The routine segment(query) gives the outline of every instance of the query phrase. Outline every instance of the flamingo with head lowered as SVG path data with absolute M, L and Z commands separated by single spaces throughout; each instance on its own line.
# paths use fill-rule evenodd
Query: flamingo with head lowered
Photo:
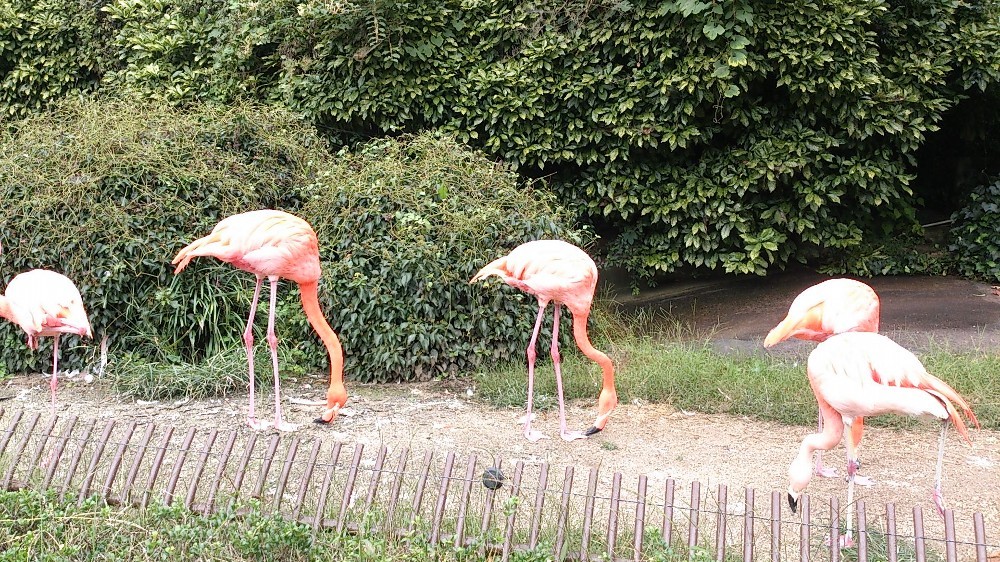
M 591 344 L 587 330 L 587 323 L 597 283 L 598 273 L 595 263 L 586 252 L 572 244 L 558 240 L 539 240 L 522 244 L 508 254 L 489 263 L 473 276 L 470 283 L 495 275 L 499 277 L 507 284 L 535 296 L 538 303 L 538 311 L 533 331 L 527 348 L 528 378 L 527 409 L 524 426 L 524 436 L 532 442 L 547 437 L 531 428 L 536 342 L 548 302 L 554 302 L 552 340 L 550 349 L 556 379 L 559 403 L 560 435 L 566 441 L 587 437 L 603 430 L 612 411 L 617 406 L 617 395 L 614 382 L 614 368 L 610 358 Z M 599 396 L 598 414 L 594 423 L 586 432 L 568 431 L 565 419 L 558 336 L 560 309 L 564 304 L 572 314 L 574 338 L 580 350 L 601 367 L 603 378 L 602 389 Z
M 841 441 L 846 427 L 848 459 L 848 507 L 853 503 L 853 477 L 858 465 L 857 454 L 859 436 L 853 430 L 854 421 L 862 417 L 890 413 L 937 418 L 942 421 L 935 480 L 932 498 L 939 512 L 943 513 L 942 469 L 946 431 L 949 421 L 964 439 L 971 444 L 966 424 L 958 409 L 978 428 L 978 422 L 968 403 L 948 384 L 927 372 L 917 357 L 884 335 L 859 332 L 834 335 L 818 345 L 809 356 L 807 366 L 809 381 L 824 420 L 823 431 L 804 437 L 798 452 L 789 467 L 788 501 L 793 512 L 797 509 L 799 498 L 812 476 L 811 457 L 815 451 L 828 451 Z M 852 515 L 848 514 L 848 530 L 845 537 L 850 540 Z
M 0 316 L 20 326 L 27 336 L 27 346 L 33 350 L 37 349 L 38 337 L 53 336 L 53 362 L 50 384 L 52 414 L 56 413 L 56 397 L 59 348 L 59 335 L 64 334 L 73 334 L 92 338 L 92 329 L 79 291 L 73 282 L 62 274 L 44 269 L 35 269 L 17 275 L 8 284 L 4 294 L 0 296 Z
M 821 342 L 833 335 L 848 332 L 878 332 L 880 317 L 880 299 L 871 287 L 860 281 L 844 278 L 827 280 L 807 288 L 794 299 L 785 318 L 767 334 L 763 344 L 766 349 L 789 338 Z M 821 451 L 816 457 L 815 474 L 825 477 L 834 477 L 838 474 L 835 469 L 823 466 Z M 863 418 L 858 417 L 853 426 L 859 446 L 863 430 Z M 870 478 L 855 474 L 857 483 L 865 486 L 875 484 Z M 823 418 L 821 410 L 818 419 L 818 431 L 823 431 Z M 856 473 L 856 466 L 852 473 Z
M 334 419 L 347 400 L 347 395 L 343 380 L 343 353 L 340 340 L 323 315 L 318 298 L 318 284 L 321 274 L 317 237 L 311 226 L 301 218 L 279 210 L 257 210 L 231 216 L 219 222 L 210 234 L 195 241 L 179 251 L 171 263 L 176 265 L 175 273 L 180 273 L 193 258 L 203 256 L 214 257 L 255 275 L 257 280 L 248 320 L 243 336 L 248 359 L 249 381 L 249 405 L 248 424 L 255 429 L 266 429 L 270 424 L 255 418 L 253 342 L 253 323 L 264 277 L 270 281 L 270 300 L 267 339 L 271 354 L 275 389 L 275 409 L 274 428 L 284 431 L 294 431 L 297 426 L 283 420 L 281 409 L 277 348 L 278 342 L 274 329 L 277 285 L 279 277 L 298 283 L 303 309 L 309 322 L 327 348 L 330 361 L 330 382 L 326 397 L 326 407 L 316 422 L 327 423 Z

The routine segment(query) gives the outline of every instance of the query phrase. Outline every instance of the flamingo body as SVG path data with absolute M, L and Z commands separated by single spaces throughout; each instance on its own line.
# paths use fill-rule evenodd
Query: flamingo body
M 891 413 L 913 416 L 928 416 L 951 422 L 962 437 L 971 444 L 967 426 L 959 410 L 978 428 L 978 422 L 968 403 L 948 384 L 927 372 L 917 357 L 887 337 L 876 333 L 857 332 L 834 335 L 818 345 L 809 356 L 807 367 L 809 380 L 824 420 L 822 431 L 808 436 L 802 441 L 798 454 L 789 467 L 789 504 L 795 509 L 799 495 L 809 483 L 812 473 L 810 462 L 813 452 L 829 450 L 839 443 L 845 432 L 845 427 L 849 428 L 847 443 L 849 459 L 855 462 L 859 436 L 855 435 L 852 427 L 856 420 L 868 416 Z M 941 510 L 939 477 L 935 487 L 935 502 Z M 938 474 L 943 458 L 943 432 L 938 462 Z
M 255 275 L 257 282 L 246 329 L 243 335 L 247 353 L 250 383 L 250 403 L 248 424 L 259 429 L 269 426 L 254 417 L 254 392 L 253 341 L 252 326 L 263 279 L 268 278 L 271 288 L 267 340 L 271 351 L 275 390 L 275 427 L 281 430 L 294 430 L 295 426 L 284 421 L 281 414 L 279 378 L 277 355 L 277 339 L 274 328 L 277 282 L 279 278 L 286 278 L 299 284 L 303 309 L 310 324 L 324 343 L 330 358 L 331 370 L 325 408 L 317 422 L 331 422 L 346 402 L 347 396 L 343 381 L 343 353 L 339 338 L 323 316 L 318 299 L 318 284 L 321 274 L 317 235 L 305 220 L 285 212 L 276 210 L 257 210 L 234 215 L 220 221 L 210 234 L 194 241 L 179 251 L 171 263 L 176 265 L 175 273 L 180 273 L 194 257 L 214 257 Z
M 874 290 L 866 284 L 852 279 L 838 278 L 828 280 L 807 288 L 794 299 L 785 318 L 768 333 L 764 341 L 764 347 L 770 347 L 789 338 L 793 338 L 820 342 L 835 334 L 850 332 L 879 332 L 880 301 Z
M 0 315 L 20 326 L 27 336 L 27 345 L 32 349 L 37 349 L 37 337 L 53 336 L 53 371 L 50 383 L 53 414 L 56 407 L 56 400 L 59 336 L 63 334 L 73 334 L 92 338 L 92 329 L 79 290 L 71 280 L 60 273 L 43 269 L 36 269 L 19 274 L 12 279 L 0 299 Z
M 175 273 L 180 273 L 194 257 L 214 257 L 255 275 L 276 276 L 300 283 L 318 282 L 321 275 L 317 235 L 305 220 L 285 212 L 272 210 L 257 210 L 231 216 L 219 222 L 210 234 L 195 241 L 179 251 L 172 263 L 176 264 Z
M 534 328 L 527 351 L 529 374 L 527 411 L 524 433 L 528 439 L 534 441 L 545 436 L 530 430 L 536 341 L 548 302 L 554 302 L 554 320 L 551 353 L 556 376 L 560 413 L 560 435 L 566 440 L 582 438 L 603 430 L 612 410 L 617 406 L 617 395 L 614 384 L 614 372 L 612 360 L 592 346 L 587 331 L 587 323 L 598 280 L 598 272 L 595 264 L 587 253 L 572 244 L 558 240 L 539 240 L 522 244 L 508 254 L 489 263 L 475 274 L 470 283 L 495 275 L 499 277 L 507 284 L 535 296 L 539 307 Z M 561 305 L 566 305 L 573 317 L 574 338 L 580 350 L 602 368 L 603 382 L 599 399 L 598 414 L 593 426 L 584 433 L 566 431 L 558 342 L 559 311 Z

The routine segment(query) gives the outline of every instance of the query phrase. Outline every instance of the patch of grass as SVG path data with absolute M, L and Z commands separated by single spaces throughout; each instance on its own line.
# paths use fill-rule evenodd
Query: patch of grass
M 917 559 L 915 542 L 909 537 L 897 537 L 895 559 L 899 562 L 915 562 L 919 560 L 927 562 L 941 562 L 945 558 L 933 548 L 926 548 L 923 558 Z M 888 538 L 882 530 L 868 528 L 867 533 L 867 562 L 881 562 L 890 560 Z M 819 535 L 814 535 L 811 549 L 815 559 L 822 559 L 825 553 L 829 553 L 829 545 L 823 542 L 828 539 Z M 859 561 L 857 545 L 839 550 L 842 562 L 855 562 Z M 840 531 L 843 535 L 846 531 L 846 527 L 841 524 Z M 855 544 L 860 538 L 855 531 L 854 538 Z
M 662 330 L 648 314 L 623 318 L 603 311 L 591 325 L 605 327 L 591 330 L 595 345 L 609 354 L 616 366 L 616 384 L 621 404 L 633 401 L 665 402 L 683 410 L 744 416 L 794 425 L 813 425 L 816 419 L 815 399 L 808 383 L 804 361 L 797 359 L 760 353 L 726 354 L 715 351 L 707 341 L 681 341 L 687 332 L 680 325 L 668 324 Z M 1000 372 L 1000 355 L 985 350 L 957 352 L 932 346 L 932 352 L 919 355 L 928 370 L 951 385 L 969 401 L 984 428 L 1000 429 L 1000 406 L 995 397 L 996 373 Z M 475 374 L 479 395 L 493 405 L 504 407 L 524 407 L 526 395 L 526 369 L 523 359 Z M 562 371 L 566 398 L 596 399 L 601 387 L 601 373 L 599 368 L 569 344 L 562 348 Z M 540 344 L 535 379 L 536 409 L 555 406 L 556 385 L 547 346 Z M 865 420 L 868 425 L 886 427 L 914 427 L 925 422 L 903 416 L 887 415 Z
M 130 353 L 118 355 L 108 364 L 106 380 L 116 393 L 125 397 L 146 400 L 174 399 L 188 397 L 196 399 L 223 396 L 235 392 L 243 392 L 247 385 L 247 361 L 245 351 L 241 349 L 229 349 L 213 355 L 198 364 L 151 361 L 141 355 Z M 258 371 L 256 382 L 263 380 Z
M 804 367 L 762 356 L 729 357 L 716 353 L 707 344 L 666 342 L 645 338 L 620 339 L 609 353 L 616 365 L 616 385 L 620 402 L 625 403 L 635 400 L 670 403 L 678 408 L 709 413 L 724 413 L 750 416 L 792 424 L 815 422 L 815 402 L 804 374 Z M 524 406 L 526 394 L 526 369 L 521 363 L 511 363 L 476 375 L 478 392 L 490 403 L 499 406 Z M 595 398 L 601 389 L 601 370 L 583 355 L 564 349 L 562 356 L 563 381 L 566 398 Z M 535 404 L 540 410 L 555 404 L 556 386 L 551 363 L 536 363 Z
M 17 492 L 0 492 L 0 562 L 30 560 L 63 561 L 91 560 L 254 561 L 262 560 L 343 562 L 438 561 L 491 560 L 500 556 L 480 553 L 475 549 L 430 544 L 419 532 L 404 538 L 389 538 L 375 534 L 340 534 L 329 531 L 314 533 L 309 526 L 285 520 L 276 515 L 264 513 L 256 502 L 240 507 L 240 514 L 229 511 L 203 516 L 176 506 L 153 505 L 145 509 L 107 506 L 93 497 L 77 507 L 76 502 L 59 503 L 57 493 L 43 493 L 28 489 Z M 511 561 L 528 562 L 545 560 L 551 557 L 540 551 L 514 552 Z

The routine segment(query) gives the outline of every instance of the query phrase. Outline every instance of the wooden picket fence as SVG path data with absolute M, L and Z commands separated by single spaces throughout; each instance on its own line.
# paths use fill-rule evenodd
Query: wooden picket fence
M 971 525 L 956 526 L 956 513 L 946 510 L 941 534 L 930 534 L 940 523 L 928 524 L 920 507 L 912 508 L 912 518 L 899 516 L 893 503 L 873 518 L 863 500 L 855 503 L 854 548 L 841 550 L 842 510 L 836 497 L 812 506 L 808 495 L 802 496 L 800 516 L 785 511 L 783 493 L 759 494 L 749 487 L 732 499 L 725 484 L 708 490 L 695 480 L 686 491 L 673 479 L 653 481 L 644 474 L 627 480 L 621 473 L 603 474 L 596 468 L 562 467 L 560 480 L 559 468 L 516 460 L 403 449 L 391 452 L 386 448 L 247 431 L 164 427 L 149 423 L 87 420 L 0 409 L 0 488 L 12 491 L 28 487 L 56 491 L 67 502 L 97 495 L 110 504 L 144 506 L 156 501 L 204 513 L 240 508 L 249 501 L 257 501 L 262 509 L 322 530 L 407 536 L 422 532 L 431 543 L 479 548 L 482 556 L 505 561 L 517 550 L 548 550 L 556 560 L 819 560 L 956 561 L 1000 562 L 1000 544 L 988 541 L 982 513 L 973 513 Z

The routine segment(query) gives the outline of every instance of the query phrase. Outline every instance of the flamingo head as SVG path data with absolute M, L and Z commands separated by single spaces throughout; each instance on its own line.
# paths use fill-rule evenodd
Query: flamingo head
M 789 482 L 787 497 L 789 506 L 793 513 L 797 512 L 800 496 L 807 486 L 812 477 L 813 471 L 808 458 L 798 455 L 788 468 Z
M 602 390 L 599 397 L 598 414 L 593 426 L 584 432 L 587 436 L 593 435 L 603 430 L 612 412 L 616 407 L 618 403 L 617 394 L 614 388 Z
M 323 411 L 320 417 L 315 420 L 315 423 L 330 423 L 335 419 L 346 402 L 348 397 L 345 387 L 341 384 L 332 384 L 328 390 L 327 395 L 326 407 Z

